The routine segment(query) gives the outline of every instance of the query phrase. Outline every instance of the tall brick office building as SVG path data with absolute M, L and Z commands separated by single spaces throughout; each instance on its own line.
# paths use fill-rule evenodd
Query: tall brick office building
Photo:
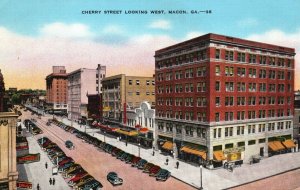
M 183 159 L 199 162 L 208 160 L 216 166 L 221 165 L 224 160 L 230 161 L 241 160 L 248 162 L 255 156 L 267 156 L 271 153 L 275 154 L 293 149 L 295 145 L 292 140 L 293 112 L 294 74 L 295 62 L 294 63 L 295 49 L 257 42 L 214 34 L 208 34 L 159 50 L 155 52 L 156 113 L 157 139 L 159 148 Z

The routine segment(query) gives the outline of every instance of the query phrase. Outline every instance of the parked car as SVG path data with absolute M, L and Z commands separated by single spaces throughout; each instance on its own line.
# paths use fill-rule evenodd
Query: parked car
M 135 156 L 131 154 L 130 154 L 126 157 L 125 162 L 127 163 L 131 163 L 133 159 Z
M 72 163 L 67 163 L 62 166 L 59 166 L 59 172 L 64 172 L 68 170 L 72 167 L 76 167 L 78 164 L 71 162 Z
M 134 157 L 131 164 L 133 167 L 136 167 L 138 163 L 141 159 L 140 157 Z
M 149 171 L 149 176 L 154 176 L 159 173 L 159 172 L 161 169 L 162 168 L 156 165 L 154 165 Z
M 143 168 L 143 172 L 148 173 L 149 173 L 150 169 L 155 165 L 152 163 L 148 163 L 146 164 L 145 164 Z
M 161 169 L 157 175 L 156 178 L 156 180 L 160 180 L 165 181 L 171 176 L 171 172 L 167 171 L 169 170 Z
M 85 171 L 81 172 L 78 173 L 69 179 L 71 180 L 68 181 L 68 185 L 70 186 L 73 186 L 78 181 L 86 176 L 88 176 L 88 173 Z
M 117 159 L 120 159 L 124 153 L 125 154 L 127 153 L 123 151 L 121 151 L 117 154 L 116 158 L 117 156 Z
M 116 185 L 121 185 L 123 183 L 123 179 L 119 177 L 118 176 L 116 172 L 109 172 L 107 176 L 107 179 L 111 184 Z
M 65 142 L 65 146 L 69 149 L 74 149 L 75 147 L 71 141 L 69 140 L 68 140 Z
M 112 153 L 112 156 L 117 156 L 117 154 L 121 151 L 123 151 L 121 149 L 117 148 L 116 148 L 112 151 L 111 155 Z
M 95 180 L 91 180 L 86 183 L 80 187 L 79 186 L 79 190 L 92 190 L 90 189 L 95 190 L 100 190 L 103 186 L 100 182 L 94 179 Z
M 143 169 L 144 167 L 147 163 L 147 161 L 143 159 L 141 159 L 137 164 L 137 168 L 139 169 Z
M 73 189 L 79 189 L 83 187 L 86 183 L 92 180 L 94 180 L 94 178 L 88 178 L 84 180 L 80 180 L 80 182 L 73 186 Z

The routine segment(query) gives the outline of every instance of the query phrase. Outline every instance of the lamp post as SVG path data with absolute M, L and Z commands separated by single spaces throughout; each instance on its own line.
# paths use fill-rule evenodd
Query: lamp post
M 106 134 L 105 136 L 106 132 L 105 131 L 103 132 L 104 136 L 104 143 L 106 143 L 105 138 Z
M 140 157 L 140 141 L 138 144 L 138 157 Z
M 203 190 L 202 183 L 202 162 L 200 165 L 200 185 L 199 190 Z

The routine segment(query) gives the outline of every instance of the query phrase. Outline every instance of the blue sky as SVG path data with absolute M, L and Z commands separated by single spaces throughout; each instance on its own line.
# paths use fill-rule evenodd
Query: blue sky
M 0 68 L 5 77 L 6 87 L 31 88 L 45 88 L 45 76 L 49 74 L 53 65 L 65 65 L 68 73 L 81 67 L 96 68 L 97 64 L 107 65 L 107 76 L 123 73 L 129 75 L 137 75 L 152 76 L 154 72 L 154 52 L 159 49 L 207 33 L 214 33 L 237 37 L 295 48 L 297 54 L 295 58 L 297 63 L 300 62 L 300 13 L 300 1 L 292 0 L 253 0 L 249 1 L 235 0 L 162 0 L 158 1 L 142 0 L 64 0 L 29 0 L 25 1 L 7 0 L 0 0 Z M 186 10 L 189 14 L 150 14 L 149 10 Z M 130 10 L 147 10 L 149 14 L 123 14 Z M 212 14 L 190 14 L 191 10 L 211 10 Z M 81 11 L 101 10 L 102 14 L 84 15 Z M 123 10 L 122 14 L 103 14 L 104 10 Z M 296 76 L 300 76 L 300 64 L 296 64 Z M 300 78 L 295 81 L 296 88 L 300 88 Z
M 122 0 L 106 1 L 92 0 L 86 1 L 82 0 L 62 1 L 42 1 L 38 0 L 34 1 L 23 1 L 1 0 L 0 5 L 0 25 L 14 32 L 26 35 L 34 36 L 39 34 L 39 28 L 46 24 L 55 22 L 72 23 L 83 23 L 89 26 L 92 31 L 96 33 L 100 32 L 102 28 L 108 25 L 119 25 L 131 35 L 136 35 L 145 33 L 162 34 L 167 34 L 179 39 L 191 31 L 200 31 L 206 33 L 212 32 L 241 37 L 254 33 L 260 33 L 274 28 L 289 32 L 296 31 L 299 27 L 300 14 L 297 13 L 300 8 L 300 2 L 293 0 L 264 1 L 258 0 L 245 1 L 237 0 L 192 0 L 188 1 L 178 0 L 160 1 L 138 0 Z M 212 10 L 213 14 L 185 15 L 171 15 L 167 14 L 163 15 L 124 15 L 82 15 L 80 10 L 152 10 L 150 9 L 178 10 L 182 9 L 187 10 Z M 151 29 L 147 27 L 148 24 L 159 19 L 168 20 L 172 27 L 168 30 Z

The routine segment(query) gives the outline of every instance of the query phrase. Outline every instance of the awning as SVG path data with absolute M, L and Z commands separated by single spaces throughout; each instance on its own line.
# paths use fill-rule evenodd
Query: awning
M 282 144 L 287 148 L 292 148 L 296 147 L 296 146 L 293 140 L 289 139 L 282 142 Z
M 138 135 L 138 132 L 136 131 L 125 131 L 120 129 L 116 129 L 115 132 L 117 132 L 121 134 L 123 134 L 129 136 L 134 136 Z
M 214 151 L 213 154 L 214 161 L 215 160 L 219 161 L 226 160 L 226 158 L 224 154 L 223 155 L 223 151 Z
M 206 159 L 206 152 L 202 150 L 194 149 L 191 148 L 187 146 L 185 146 L 181 148 L 181 151 L 191 154 L 192 154 L 202 157 L 205 161 Z
M 150 130 L 147 128 L 140 128 L 139 131 L 141 133 L 146 133 Z
M 162 148 L 168 150 L 172 150 L 173 148 L 173 143 L 169 141 L 167 141 L 163 144 Z
M 281 143 L 280 141 L 273 141 L 268 143 L 268 147 L 273 151 L 279 151 L 285 149 L 285 148 Z

